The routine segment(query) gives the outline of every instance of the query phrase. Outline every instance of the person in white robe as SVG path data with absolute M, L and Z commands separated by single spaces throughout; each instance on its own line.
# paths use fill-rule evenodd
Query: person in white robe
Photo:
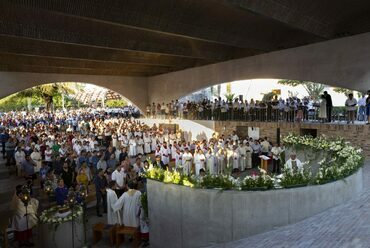
M 135 157 L 137 155 L 137 151 L 136 148 L 137 144 L 135 138 L 133 137 L 131 137 L 129 141 L 129 154 L 127 154 L 131 157 Z
M 285 164 L 285 168 L 295 173 L 296 172 L 301 172 L 303 170 L 303 166 L 302 162 L 298 159 L 297 158 L 295 153 L 291 153 L 289 160 L 287 160 Z
M 205 168 L 205 158 L 206 160 L 204 153 L 203 155 L 203 151 L 200 148 L 195 152 L 194 157 L 195 171 L 195 175 L 198 176 L 199 176 L 200 170 Z
M 320 100 L 319 110 L 319 114 L 318 118 L 322 120 L 320 121 L 325 121 L 327 118 L 327 104 L 326 99 L 324 95 L 321 95 Z
M 129 181 L 128 186 L 129 190 L 122 195 L 116 202 L 113 206 L 113 210 L 116 212 L 121 210 L 122 212 L 122 223 L 124 226 L 131 227 L 139 227 L 140 223 L 139 214 L 140 214 L 141 198 L 141 192 L 136 189 L 137 188 L 137 184 L 133 181 Z
M 177 170 L 181 168 L 182 168 L 182 159 L 183 153 L 179 150 L 181 149 L 177 149 L 175 155 L 175 169 L 177 169 Z
M 171 159 L 174 160 L 175 160 L 177 149 L 178 151 L 178 146 L 176 141 L 173 141 L 173 143 L 171 147 Z
M 118 209 L 118 211 L 114 211 L 114 204 L 117 202 L 118 198 L 116 193 L 114 190 L 116 186 L 116 182 L 115 181 L 111 181 L 109 184 L 109 188 L 106 189 L 107 193 L 107 224 L 110 225 L 118 225 L 116 224 L 122 225 L 121 217 L 121 213 Z
M 227 168 L 231 168 L 233 164 L 233 156 L 234 152 L 232 148 L 232 147 L 227 146 L 226 148 L 225 146 L 226 160 L 226 166 Z
M 240 154 L 239 165 L 241 171 L 244 171 L 246 168 L 246 147 L 244 142 L 242 142 L 238 148 L 239 154 Z
M 38 199 L 31 198 L 26 206 L 21 199 L 24 198 L 23 193 L 22 185 L 18 185 L 16 189 L 16 193 L 13 197 L 11 204 L 11 209 L 14 211 L 12 221 L 12 227 L 15 231 L 15 238 L 19 243 L 20 247 L 25 245 L 30 247 L 32 244 L 30 241 L 32 237 L 32 228 L 36 226 L 38 222 L 37 214 L 39 203 Z
M 238 168 L 236 169 L 240 169 L 239 166 L 240 156 L 239 151 L 237 146 L 236 145 L 233 147 L 232 154 L 232 168 L 234 169 Z
M 189 176 L 191 172 L 192 166 L 193 155 L 189 152 L 189 148 L 186 147 L 183 155 L 182 156 L 182 160 L 183 174 Z
M 251 146 L 250 147 L 249 142 L 246 142 L 245 148 L 246 150 L 245 163 L 246 161 L 246 169 L 251 169 L 252 167 L 252 156 L 253 150 Z
M 34 150 L 31 154 L 30 156 L 31 158 L 35 163 L 36 164 L 35 171 L 37 173 L 39 172 L 41 168 L 42 160 L 41 154 L 37 148 L 34 148 Z
M 225 168 L 225 157 L 226 159 L 225 151 L 224 149 L 220 147 L 217 153 L 216 157 L 218 165 L 218 173 L 216 174 L 222 174 L 224 172 Z
M 137 150 L 137 154 L 142 154 L 143 156 L 144 152 L 144 142 L 142 138 L 138 136 L 136 136 Z
M 157 142 L 158 142 L 156 135 L 152 134 L 151 137 L 151 149 L 153 153 L 156 149 L 158 144 Z
M 215 157 L 214 153 L 212 148 L 211 148 L 207 151 L 206 156 L 206 161 L 207 169 L 211 175 L 215 174 L 217 173 Z
M 116 148 L 116 149 L 119 148 L 118 145 L 118 137 L 116 133 L 114 131 L 111 137 L 112 137 L 112 146 Z
M 164 165 L 168 165 L 169 163 L 169 159 L 170 153 L 166 143 L 165 141 L 160 149 L 161 157 L 161 159 Z
M 25 159 L 25 153 L 21 147 L 17 147 L 16 150 L 15 154 L 14 155 L 16 164 L 17 172 L 20 176 L 20 174 L 22 168 L 22 164 Z
M 147 154 L 151 153 L 152 149 L 151 151 L 151 145 L 152 141 L 150 137 L 146 132 L 143 139 L 144 145 L 144 153 Z

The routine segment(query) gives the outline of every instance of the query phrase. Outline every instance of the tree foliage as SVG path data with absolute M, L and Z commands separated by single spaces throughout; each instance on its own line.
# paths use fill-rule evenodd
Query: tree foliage
M 349 95 L 347 94 L 353 93 L 353 91 L 349 89 L 344 88 L 334 87 L 333 90 L 334 91 L 338 93 L 342 93 L 347 96 Z
M 51 110 L 53 102 L 53 98 L 59 96 L 63 94 L 73 94 L 76 90 L 67 83 L 52 83 L 50 84 L 46 84 L 37 86 L 17 93 L 20 97 L 37 97 L 42 98 L 46 106 L 45 106 L 47 110 Z
M 115 99 L 117 100 L 110 99 L 112 100 L 108 100 L 105 102 L 105 106 L 111 108 L 119 108 L 125 106 L 129 105 L 128 104 L 127 101 L 126 101 L 123 99 Z
M 322 95 L 325 88 L 325 85 L 323 84 L 307 81 L 293 80 L 279 80 L 278 83 L 279 84 L 295 87 L 299 85 L 303 86 L 306 91 L 310 97 L 311 98 L 314 100 L 319 100 L 321 93 Z

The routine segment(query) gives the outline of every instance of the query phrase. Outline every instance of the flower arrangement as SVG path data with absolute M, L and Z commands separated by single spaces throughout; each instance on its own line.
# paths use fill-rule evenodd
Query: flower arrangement
M 215 188 L 227 190 L 234 188 L 235 184 L 234 180 L 235 179 L 230 176 L 220 174 L 222 175 L 207 175 L 200 179 L 202 179 L 199 185 L 203 188 Z
M 291 146 L 295 149 L 311 149 L 315 151 L 323 151 L 325 154 L 323 160 L 319 162 L 320 167 L 318 172 L 313 179 L 313 182 L 317 184 L 322 184 L 344 178 L 354 173 L 363 165 L 364 159 L 362 153 L 362 149 L 356 148 L 350 145 L 349 142 L 345 142 L 342 138 L 333 139 L 329 139 L 322 137 L 314 138 L 310 136 L 298 136 L 290 134 L 282 139 L 287 146 Z
M 280 180 L 280 186 L 286 188 L 301 186 L 305 186 L 309 184 L 312 180 L 312 176 L 311 169 L 309 168 L 305 168 L 301 170 L 296 172 L 290 169 L 284 169 Z
M 274 188 L 274 180 L 271 176 L 267 175 L 266 171 L 262 169 L 260 169 L 260 175 L 253 174 L 252 176 L 247 176 L 242 180 L 241 187 L 242 190 L 266 190 Z
M 81 216 L 82 216 L 83 212 L 82 206 L 79 205 L 75 205 L 73 210 L 73 214 L 72 212 L 66 216 L 62 218 L 63 217 L 59 217 L 55 216 L 55 215 L 60 207 L 61 206 L 55 206 L 43 211 L 40 216 L 39 219 L 41 223 L 50 224 L 60 224 L 72 220 L 72 218 L 76 219 Z

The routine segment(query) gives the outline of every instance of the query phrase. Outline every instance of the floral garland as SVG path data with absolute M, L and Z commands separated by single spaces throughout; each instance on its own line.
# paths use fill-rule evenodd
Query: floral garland
M 55 206 L 45 210 L 41 213 L 40 218 L 39 216 L 40 223 L 49 224 L 60 224 L 69 221 L 73 220 L 71 219 L 73 218 L 77 220 L 78 217 L 82 216 L 83 212 L 82 206 L 78 205 L 75 205 L 73 211 L 73 215 L 72 213 L 63 218 L 54 216 L 54 215 L 58 210 L 61 207 L 59 206 Z
M 355 173 L 363 165 L 364 159 L 361 148 L 356 148 L 349 145 L 350 143 L 341 138 L 333 139 L 329 139 L 322 137 L 314 138 L 310 136 L 298 136 L 293 134 L 290 134 L 281 140 L 288 146 L 301 150 L 309 148 L 315 151 L 321 151 L 325 153 L 324 158 L 319 163 L 320 167 L 318 172 L 313 179 L 313 183 L 318 184 L 322 184 L 347 177 Z
M 152 179 L 166 183 L 170 183 L 189 187 L 227 190 L 231 189 L 238 190 L 262 190 L 286 188 L 301 186 L 305 186 L 311 184 L 323 184 L 344 178 L 353 174 L 363 165 L 364 158 L 362 154 L 362 150 L 351 146 L 342 139 L 336 139 L 332 140 L 322 137 L 314 138 L 310 136 L 298 136 L 290 134 L 282 139 L 285 145 L 293 147 L 295 149 L 311 149 L 315 151 L 322 151 L 326 154 L 323 160 L 319 162 L 320 167 L 318 173 L 313 177 L 311 170 L 307 168 L 297 172 L 287 170 L 283 170 L 282 175 L 272 177 L 261 169 L 258 175 L 247 176 L 243 179 L 236 179 L 229 175 L 206 175 L 202 177 L 193 176 L 189 177 L 182 174 L 182 172 L 165 170 L 155 167 L 151 167 L 146 173 L 147 178 Z
M 168 170 L 164 170 L 160 168 L 156 167 L 152 167 L 147 171 L 146 176 L 147 178 L 167 183 L 188 186 L 186 187 L 199 188 L 215 189 L 228 190 L 232 189 L 237 190 L 261 190 L 272 189 L 274 184 L 275 179 L 268 175 L 264 170 L 260 169 L 260 174 L 258 175 L 248 176 L 243 179 L 235 178 L 229 175 L 220 174 L 218 175 L 206 175 L 202 177 L 191 176 L 189 177 L 184 175 L 177 171 L 172 172 Z

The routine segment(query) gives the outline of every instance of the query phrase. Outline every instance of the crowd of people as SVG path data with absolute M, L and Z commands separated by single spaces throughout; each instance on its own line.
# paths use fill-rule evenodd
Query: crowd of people
M 40 188 L 44 189 L 46 184 L 53 189 L 49 200 L 61 206 L 67 203 L 70 190 L 86 190 L 87 195 L 94 184 L 96 200 L 96 214 L 100 217 L 107 213 L 107 224 L 139 227 L 143 234 L 148 234 L 148 224 L 141 202 L 141 195 L 146 192 L 146 179 L 144 175 L 147 170 L 153 167 L 178 171 L 185 175 L 198 177 L 207 174 L 231 174 L 251 170 L 261 165 L 261 155 L 271 158 L 271 173 L 281 174 L 281 161 L 286 159 L 284 145 L 274 144 L 267 138 L 240 137 L 234 132 L 229 135 L 214 133 L 211 138 L 202 140 L 192 140 L 187 133 L 180 130 L 163 129 L 156 125 L 148 126 L 120 111 L 85 109 L 51 112 L 13 112 L 5 113 L 0 116 L 0 139 L 3 157 L 7 166 L 15 166 L 17 175 L 26 179 L 32 197 L 32 186 L 35 181 L 40 182 Z M 38 201 L 33 198 L 32 204 L 26 206 L 20 205 L 23 191 L 18 185 L 13 203 L 15 209 L 14 228 L 18 232 L 17 239 L 30 247 L 29 236 L 33 223 L 26 229 L 21 215 L 25 210 L 37 215 Z M 172 116 L 185 117 L 191 115 L 188 111 L 195 103 L 180 104 L 176 101 L 166 106 L 178 106 L 166 108 L 162 113 L 162 105 L 154 105 L 149 110 L 152 116 L 163 115 L 169 118 L 169 109 Z M 204 111 L 212 117 L 224 118 L 224 107 L 231 105 L 216 99 L 215 103 L 205 101 L 194 105 L 204 107 Z M 255 114 L 246 116 L 245 108 L 251 104 L 246 102 L 244 106 L 237 99 L 231 106 L 233 111 L 227 110 L 226 114 L 236 118 L 256 118 Z M 369 115 L 369 96 L 356 101 L 351 94 L 346 102 L 349 112 L 358 104 L 366 103 L 360 112 Z M 297 108 L 292 116 L 300 116 L 307 119 L 308 111 L 300 111 L 299 106 L 307 106 L 306 100 L 288 99 L 288 105 L 296 101 Z M 274 107 L 287 103 L 278 99 L 275 103 L 265 107 L 266 120 L 280 117 L 270 110 Z M 319 106 L 330 115 L 330 96 L 326 92 L 322 97 L 324 104 Z M 285 167 L 301 167 L 301 163 L 292 154 Z M 250 107 L 247 113 L 254 111 Z
M 153 103 L 146 107 L 146 115 L 155 118 L 176 118 L 187 119 L 220 120 L 267 121 L 275 121 L 298 122 L 313 120 L 324 122 L 330 122 L 343 118 L 349 123 L 354 123 L 357 113 L 357 120 L 360 121 L 370 123 L 370 90 L 357 101 L 351 92 L 345 103 L 346 111 L 342 113 L 334 113 L 331 95 L 326 91 L 321 95 L 319 101 L 312 101 L 308 96 L 301 99 L 297 97 L 292 97 L 285 99 L 274 96 L 272 100 L 266 101 L 260 101 L 252 99 L 248 100 L 242 100 L 237 98 L 232 101 L 227 101 L 219 97 L 213 100 L 205 99 L 197 102 L 193 101 L 181 102 L 175 100 L 168 103 Z
M 235 132 L 229 136 L 214 134 L 211 139 L 198 141 L 190 139 L 188 135 L 180 130 L 174 130 L 162 129 L 154 125 L 150 127 L 132 118 L 124 118 L 118 114 L 103 110 L 80 109 L 66 112 L 61 111 L 53 113 L 43 112 L 12 112 L 4 114 L 0 117 L 2 153 L 7 166 L 15 166 L 18 176 L 26 179 L 32 195 L 32 183 L 39 180 L 41 189 L 45 188 L 45 184 L 52 187 L 53 193 L 50 199 L 60 205 L 67 204 L 68 191 L 84 189 L 88 191 L 91 185 L 95 185 L 96 197 L 96 216 L 103 216 L 102 211 L 107 214 L 108 225 L 121 224 L 128 226 L 140 227 L 143 233 L 148 231 L 147 223 L 143 214 L 140 197 L 146 190 L 146 180 L 143 174 L 148 168 L 155 167 L 180 171 L 186 175 L 192 175 L 228 173 L 235 171 L 243 171 L 260 166 L 260 155 L 272 156 L 273 160 L 273 173 L 280 173 L 280 156 L 284 149 L 276 144 L 272 144 L 267 138 L 261 139 L 255 139 L 248 137 L 239 137 Z M 19 229 L 19 233 L 26 231 L 27 235 L 18 235 L 18 239 L 28 242 L 29 230 Z M 18 190 L 16 196 L 22 197 L 22 193 Z M 15 219 L 15 224 L 21 222 Z M 32 206 L 39 206 L 35 202 Z M 31 212 L 36 213 L 34 208 Z

